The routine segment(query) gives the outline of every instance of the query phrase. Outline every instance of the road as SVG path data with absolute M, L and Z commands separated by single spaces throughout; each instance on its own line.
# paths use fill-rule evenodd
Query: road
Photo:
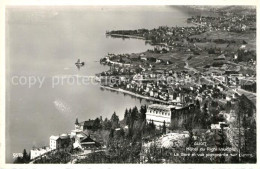
M 242 89 L 237 89 L 237 92 L 241 94 L 243 94 L 249 99 L 256 105 L 256 97 L 257 97 L 256 93 L 247 91 Z
M 200 72 L 194 68 L 190 67 L 188 62 L 186 61 L 185 60 L 185 64 L 184 68 L 188 69 L 195 72 L 196 73 Z

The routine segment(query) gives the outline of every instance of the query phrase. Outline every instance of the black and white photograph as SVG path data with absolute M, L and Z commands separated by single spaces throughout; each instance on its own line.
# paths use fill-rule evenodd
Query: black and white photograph
M 221 164 L 257 164 L 257 91 L 256 87 L 257 57 L 256 35 L 257 29 L 257 5 L 173 5 L 30 5 L 5 5 L 5 57 L 5 91 L 1 94 L 5 95 L 4 125 L 4 146 L 5 164 Z

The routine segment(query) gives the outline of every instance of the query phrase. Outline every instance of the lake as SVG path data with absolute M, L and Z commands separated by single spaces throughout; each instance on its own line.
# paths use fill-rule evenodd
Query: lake
M 50 136 L 69 132 L 74 128 L 74 124 L 76 117 L 81 121 L 91 119 L 102 116 L 110 118 L 114 110 L 122 120 L 126 108 L 139 107 L 150 102 L 116 92 L 112 92 L 107 90 L 101 90 L 99 86 L 94 84 L 84 85 L 66 83 L 53 87 L 53 77 L 68 77 L 93 76 L 96 74 L 109 69 L 109 67 L 100 65 L 98 61 L 108 53 L 132 53 L 141 52 L 154 48 L 142 40 L 132 39 L 122 39 L 108 38 L 104 35 L 107 30 L 148 28 L 149 29 L 156 28 L 160 26 L 187 26 L 186 18 L 194 14 L 184 7 L 158 6 L 148 6 L 144 7 L 140 6 L 121 7 L 111 6 L 98 6 L 94 7 L 10 7 L 6 9 L 6 162 L 13 162 L 12 154 L 22 152 L 24 148 L 28 151 L 34 146 L 39 147 L 48 146 Z M 30 77 L 44 78 L 41 88 L 39 85 L 29 86 L 24 81 Z M 78 70 L 74 64 L 79 59 L 85 62 L 85 66 Z M 17 85 L 18 80 L 24 82 Z

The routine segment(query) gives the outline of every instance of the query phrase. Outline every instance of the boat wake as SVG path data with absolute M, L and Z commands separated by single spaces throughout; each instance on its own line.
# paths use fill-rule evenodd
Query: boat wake
M 60 99 L 55 99 L 54 103 L 53 101 L 55 107 L 58 111 L 64 115 L 66 115 L 67 113 L 67 115 L 71 114 L 72 111 L 69 105 Z

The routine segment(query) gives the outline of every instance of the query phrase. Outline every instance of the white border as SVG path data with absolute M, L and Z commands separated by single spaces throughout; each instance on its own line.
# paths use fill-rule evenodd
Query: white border
M 164 1 L 156 0 L 151 0 L 147 1 L 143 0 L 4 0 L 2 4 L 9 5 L 257 5 L 257 0 L 195 0 L 197 1 L 189 0 L 181 0 L 183 1 L 175 0 L 162 0 Z
M 259 26 L 259 11 L 258 13 L 259 1 L 257 0 L 181 0 L 183 1 L 177 0 L 125 0 L 43 0 L 5 0 L 0 2 L 0 66 L 0 108 L 0 169 L 4 168 L 7 169 L 21 168 L 19 169 L 28 168 L 44 168 L 48 167 L 59 168 L 90 168 L 100 169 L 107 168 L 107 169 L 114 168 L 120 168 L 124 167 L 125 169 L 135 167 L 139 167 L 153 169 L 160 167 L 174 168 L 202 168 L 227 169 L 231 168 L 240 169 L 253 169 L 260 168 L 259 163 L 259 157 L 260 153 L 259 146 L 259 134 L 260 136 L 259 127 L 259 123 L 257 119 L 257 154 L 258 160 L 257 164 L 131 164 L 127 165 L 121 164 L 75 164 L 61 164 L 57 165 L 53 164 L 49 165 L 31 164 L 5 164 L 5 7 L 8 6 L 71 6 L 92 5 L 257 5 L 257 27 Z M 257 66 L 257 80 L 259 77 L 259 66 Z M 259 30 L 257 29 L 257 42 L 260 40 L 258 36 Z M 257 55 L 259 52 L 259 47 L 257 43 Z M 257 82 L 257 91 L 260 85 Z M 259 100 L 259 96 L 257 94 L 257 101 Z M 257 115 L 259 112 L 257 108 Z

